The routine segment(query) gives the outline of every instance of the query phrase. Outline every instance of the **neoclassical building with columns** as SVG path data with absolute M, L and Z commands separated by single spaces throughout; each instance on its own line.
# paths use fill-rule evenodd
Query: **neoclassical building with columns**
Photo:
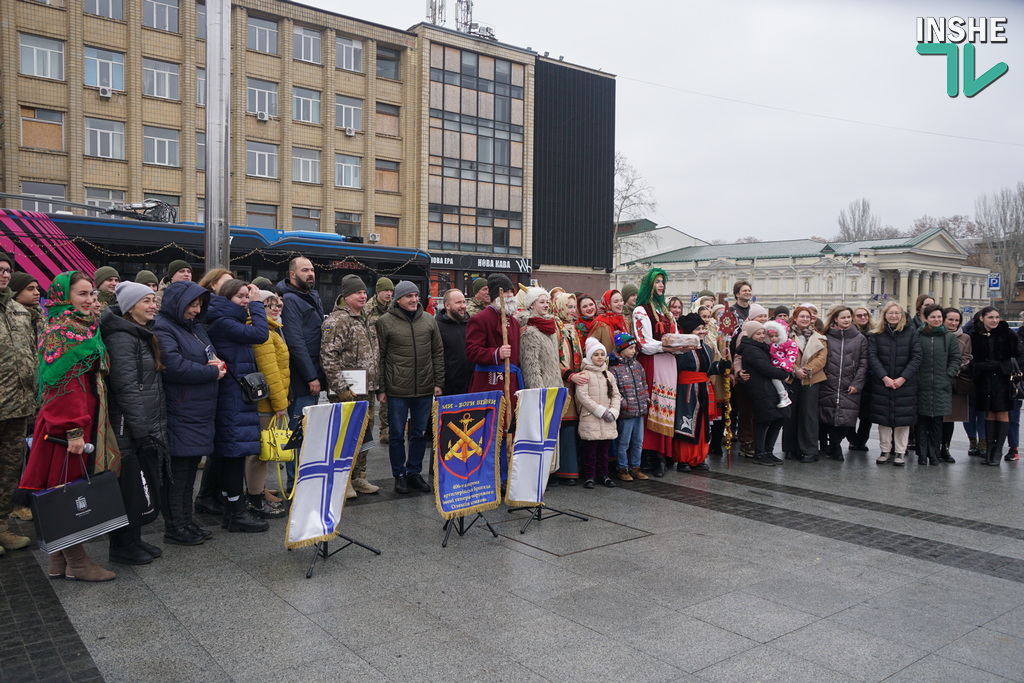
M 668 293 L 687 300 L 698 291 L 709 290 L 732 297 L 732 284 L 739 279 L 752 282 L 757 302 L 771 309 L 779 305 L 793 306 L 805 302 L 813 303 L 824 314 L 834 305 L 866 306 L 875 311 L 889 301 L 897 300 L 910 312 L 919 293 L 930 294 L 940 305 L 960 308 L 969 314 L 989 304 L 986 269 L 965 265 L 969 253 L 943 229 L 935 228 L 911 237 L 893 239 L 827 243 L 811 240 L 786 240 L 766 242 L 692 246 L 635 260 L 623 265 L 633 274 L 655 266 L 665 269 L 668 276 Z

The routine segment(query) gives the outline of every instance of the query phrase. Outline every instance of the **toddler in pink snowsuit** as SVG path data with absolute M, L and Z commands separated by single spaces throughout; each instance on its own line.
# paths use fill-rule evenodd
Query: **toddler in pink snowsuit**
M 796 342 L 788 337 L 788 325 L 782 320 L 766 322 L 765 327 L 770 348 L 769 352 L 772 360 L 772 364 L 791 373 L 795 365 L 800 361 L 800 351 Z M 791 405 L 792 401 L 784 384 L 781 380 L 773 379 L 772 382 L 779 395 L 779 402 L 776 406 L 780 408 Z

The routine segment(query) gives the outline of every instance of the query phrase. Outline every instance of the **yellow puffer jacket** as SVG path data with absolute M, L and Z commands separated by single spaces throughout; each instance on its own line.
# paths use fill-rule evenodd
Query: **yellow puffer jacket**
M 253 346 L 259 372 L 265 374 L 270 390 L 270 398 L 259 401 L 258 410 L 262 413 L 271 413 L 286 410 L 289 403 L 290 372 L 288 347 L 282 336 L 282 325 L 269 317 L 267 319 L 270 330 L 267 342 Z

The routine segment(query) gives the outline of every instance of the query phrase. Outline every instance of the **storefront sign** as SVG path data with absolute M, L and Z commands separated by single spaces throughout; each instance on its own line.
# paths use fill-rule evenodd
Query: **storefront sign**
M 431 253 L 431 259 L 432 267 L 468 271 L 510 272 L 519 273 L 528 273 L 532 272 L 531 260 L 527 258 L 515 257 L 487 256 L 482 255 L 451 253 Z

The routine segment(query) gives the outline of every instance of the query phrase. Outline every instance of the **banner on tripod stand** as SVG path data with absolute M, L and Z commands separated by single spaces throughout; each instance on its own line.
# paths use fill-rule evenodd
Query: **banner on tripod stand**
M 500 504 L 499 471 L 497 464 L 497 451 L 501 436 L 501 414 L 505 408 L 501 391 L 487 392 L 441 397 L 435 401 L 433 412 L 435 467 L 435 499 L 438 511 L 444 519 L 448 520 L 471 513 L 493 509 Z

